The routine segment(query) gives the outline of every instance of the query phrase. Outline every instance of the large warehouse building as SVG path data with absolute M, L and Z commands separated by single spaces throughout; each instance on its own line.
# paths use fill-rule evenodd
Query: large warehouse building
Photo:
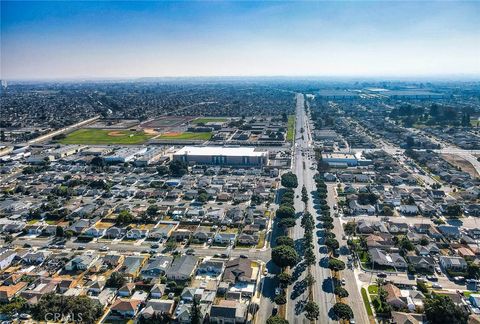
M 190 146 L 185 146 L 173 155 L 173 160 L 180 160 L 192 164 L 199 164 L 222 165 L 245 167 L 261 167 L 267 165 L 268 157 L 268 152 L 258 152 L 252 147 L 231 147 L 209 146 L 202 147 Z

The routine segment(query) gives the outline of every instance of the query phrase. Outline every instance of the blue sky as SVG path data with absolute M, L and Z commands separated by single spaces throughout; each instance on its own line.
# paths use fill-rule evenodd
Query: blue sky
M 188 2 L 63 1 L 47 2 L 5 1 L 1 0 L 1 77 L 9 79 L 146 77 L 161 76 L 300 75 L 319 76 L 406 76 L 480 75 L 480 2 L 444 1 L 428 2 L 398 1 L 250 2 L 204 1 Z

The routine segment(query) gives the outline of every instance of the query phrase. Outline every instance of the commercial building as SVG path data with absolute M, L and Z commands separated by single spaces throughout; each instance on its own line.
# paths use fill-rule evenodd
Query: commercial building
M 138 158 L 134 163 L 138 166 L 144 166 L 153 164 L 159 161 L 162 156 L 164 156 L 164 155 L 166 148 L 164 147 L 155 147 L 150 149 Z
M 268 157 L 268 152 L 266 151 L 261 152 L 255 151 L 255 148 L 251 147 L 225 147 L 207 146 L 203 147 L 185 146 L 173 155 L 173 160 L 180 160 L 192 164 L 199 164 L 222 165 L 246 167 L 261 167 L 267 165 Z
M 352 153 L 323 153 L 322 156 L 322 160 L 327 163 L 332 167 L 347 167 L 364 166 L 368 165 L 372 163 L 372 161 L 367 159 L 362 158 L 361 153 L 354 154 Z
M 121 163 L 128 162 L 134 160 L 137 156 L 142 154 L 146 152 L 147 148 L 123 148 L 104 158 L 107 163 Z

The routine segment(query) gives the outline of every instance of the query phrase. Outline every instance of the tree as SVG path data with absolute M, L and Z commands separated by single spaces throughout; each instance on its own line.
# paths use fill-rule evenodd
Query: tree
M 201 324 L 202 322 L 202 315 L 199 307 L 198 298 L 196 297 L 194 297 L 191 309 L 190 319 L 190 323 L 195 324 Z
M 97 167 L 101 167 L 100 168 L 105 166 L 105 161 L 102 157 L 96 156 L 90 161 L 90 165 Z
M 291 206 L 283 204 L 278 208 L 278 209 L 276 212 L 276 216 L 280 218 L 294 218 L 295 216 L 295 209 Z
M 163 165 L 156 167 L 157 172 L 160 176 L 167 175 L 169 172 L 169 168 L 167 166 Z
M 448 216 L 453 217 L 458 217 L 462 215 L 462 209 L 460 205 L 456 204 L 452 205 L 448 205 L 446 208 L 445 214 Z
M 294 218 L 284 218 L 283 220 L 282 218 L 278 224 L 280 227 L 286 228 L 290 228 L 295 226 L 296 222 Z
M 309 199 L 307 190 L 305 186 L 303 186 L 302 189 L 302 202 L 306 203 L 305 204 L 307 203 Z
M 349 295 L 348 291 L 344 288 L 340 286 L 336 286 L 334 291 L 335 295 L 339 296 L 341 298 L 345 298 L 349 296 Z
M 107 287 L 118 288 L 122 287 L 127 281 L 121 273 L 117 272 L 113 272 L 106 282 L 106 285 Z
M 4 241 L 5 243 L 9 243 L 13 242 L 14 239 L 12 235 L 10 234 L 6 234 L 4 237 Z
M 393 214 L 393 211 L 391 207 L 387 206 L 383 206 L 382 211 L 383 215 L 390 216 L 394 215 Z
M 56 228 L 56 232 L 55 236 L 58 237 L 63 237 L 64 235 L 64 230 L 62 226 L 57 225 Z
M 448 296 L 444 296 L 433 294 L 424 300 L 424 304 L 425 314 L 430 324 L 436 324 L 448 323 L 453 324 L 462 324 L 467 323 L 468 319 L 468 314 L 460 307 L 453 303 L 453 301 Z
M 274 301 L 277 305 L 281 305 L 286 304 L 287 301 L 285 293 L 280 293 L 279 295 L 275 296 Z
M 336 316 L 341 319 L 345 320 L 349 320 L 353 318 L 353 312 L 351 308 L 346 304 L 339 302 L 340 303 L 336 303 L 333 307 L 333 311 Z
M 310 320 L 313 321 L 313 320 L 317 320 L 320 314 L 319 308 L 317 304 L 316 303 L 312 301 L 308 301 L 305 305 L 304 310 L 306 312 L 305 317 Z
M 340 271 L 345 269 L 345 263 L 342 261 L 336 258 L 329 258 L 328 264 L 328 268 L 333 271 Z
M 325 244 L 330 251 L 331 251 L 335 250 L 339 248 L 339 243 L 336 239 L 332 238 L 329 238 L 325 240 Z
M 277 315 L 273 316 L 271 316 L 267 319 L 266 324 L 289 324 L 289 322 L 281 317 Z
M 201 202 L 202 204 L 208 201 L 209 197 L 209 195 L 205 192 L 203 192 L 199 194 L 197 198 L 197 201 Z
M 472 279 L 479 279 L 480 277 L 480 266 L 472 262 L 467 262 L 467 278 Z
M 316 260 L 315 253 L 314 255 L 313 249 L 311 245 L 309 245 L 306 249 L 304 253 L 304 255 L 305 263 L 309 266 L 315 264 Z
M 65 316 L 71 316 L 71 320 L 81 320 L 82 323 L 92 324 L 96 322 L 103 312 L 103 307 L 99 302 L 92 299 L 87 296 L 68 296 L 58 295 L 54 293 L 49 293 L 42 296 L 36 305 L 32 309 L 32 317 L 38 321 L 45 321 L 47 314 L 61 314 Z
M 289 246 L 293 248 L 295 245 L 294 240 L 291 238 L 287 236 L 279 236 L 278 238 L 277 236 L 276 243 L 278 245 L 284 245 Z
M 298 187 L 298 183 L 297 176 L 291 172 L 290 172 L 283 174 L 281 178 L 281 185 L 287 188 L 296 188 Z
M 376 203 L 378 199 L 378 198 L 375 194 L 371 193 L 365 193 L 363 192 L 358 194 L 358 203 L 362 205 L 372 204 L 372 205 Z
M 117 223 L 122 224 L 129 224 L 133 222 L 135 218 L 134 217 L 128 210 L 122 210 L 117 217 Z
M 419 242 L 421 246 L 427 246 L 429 244 L 429 240 L 425 237 L 423 237 L 419 240 L 421 241 Z
M 355 235 L 356 229 L 356 223 L 354 221 L 350 221 L 345 224 L 344 223 L 344 228 L 345 234 L 349 235 Z
M 305 278 L 304 280 L 308 287 L 312 286 L 316 281 L 314 277 L 311 273 L 308 273 Z
M 277 279 L 279 280 L 280 284 L 284 285 L 284 286 L 288 285 L 292 283 L 292 275 L 286 272 L 281 272 L 281 273 L 277 275 Z
M 415 247 L 411 241 L 405 236 L 399 241 L 399 247 L 407 251 L 412 251 L 416 248 Z
M 297 253 L 293 248 L 289 246 L 282 245 L 276 247 L 272 249 L 271 254 L 272 259 L 274 263 L 278 266 L 282 268 L 289 266 L 293 266 L 297 263 L 298 257 Z
M 180 177 L 188 173 L 188 164 L 185 162 L 178 160 L 174 160 L 170 162 L 169 168 L 170 174 L 173 176 Z

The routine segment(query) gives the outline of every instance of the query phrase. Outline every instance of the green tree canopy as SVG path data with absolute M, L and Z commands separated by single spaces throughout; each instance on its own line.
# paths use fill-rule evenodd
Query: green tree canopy
M 289 246 L 293 248 L 295 245 L 294 240 L 291 238 L 287 236 L 280 236 L 276 238 L 276 244 L 279 245 L 284 245 Z
M 306 314 L 305 315 L 306 318 L 312 321 L 315 320 L 317 320 L 320 314 L 319 306 L 314 302 L 312 301 L 308 301 L 305 305 L 304 310 Z
M 345 263 L 342 261 L 336 258 L 329 258 L 328 264 L 328 268 L 333 271 L 340 271 L 345 269 Z
M 435 294 L 432 294 L 432 296 L 424 300 L 424 304 L 425 314 L 430 324 L 441 324 L 445 323 L 454 324 L 463 324 L 467 323 L 468 319 L 468 314 L 462 308 L 458 306 L 453 303 L 452 299 L 447 296 L 443 296 Z
M 277 315 L 273 316 L 271 316 L 267 319 L 266 324 L 289 324 L 289 322 L 281 317 Z
M 346 304 L 339 302 L 340 303 L 336 303 L 333 307 L 333 311 L 336 316 L 341 319 L 348 320 L 352 319 L 353 317 L 353 312 L 351 308 Z
M 298 255 L 296 251 L 291 247 L 289 246 L 282 245 L 274 248 L 272 250 L 271 254 L 273 262 L 278 266 L 282 268 L 288 266 L 293 266 L 297 263 L 298 259 Z
M 297 176 L 291 172 L 290 172 L 283 174 L 281 178 L 281 185 L 287 188 L 296 188 L 298 187 L 298 183 Z

